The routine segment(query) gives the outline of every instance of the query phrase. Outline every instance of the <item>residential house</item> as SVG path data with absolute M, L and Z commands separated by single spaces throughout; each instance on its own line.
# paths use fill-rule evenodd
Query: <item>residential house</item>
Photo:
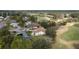
M 16 35 L 20 35 L 21 36 L 25 39 L 31 39 L 31 36 L 28 36 L 26 32 L 21 30 L 22 29 L 17 29 L 19 28 L 15 29 L 11 29 L 9 30 L 12 34 Z
M 25 26 L 31 25 L 33 23 L 31 21 L 27 21 L 26 23 L 25 21 Z
M 10 25 L 14 27 L 18 27 L 18 23 L 11 23 Z
M 37 24 L 39 23 L 35 23 L 30 21 L 28 22 L 26 22 L 26 28 L 30 29 L 35 28 L 36 28 L 41 25 Z
M 25 39 L 31 39 L 31 35 L 30 37 L 25 31 L 22 31 L 16 35 L 20 35 Z
M 45 29 L 42 27 L 37 23 L 35 23 L 31 22 L 31 23 L 27 25 L 26 29 L 27 33 L 29 31 L 33 32 L 30 34 L 33 36 L 44 35 L 45 33 Z
M 26 21 L 28 20 L 28 17 L 24 16 L 26 17 L 23 17 L 23 20 Z
M 50 18 L 54 19 L 56 18 L 52 15 L 45 15 Z
M 10 20 L 10 25 L 15 28 L 19 27 L 18 24 L 20 24 L 15 21 L 17 20 Z
M 34 28 L 30 31 L 32 31 L 32 35 L 34 36 L 45 35 L 45 31 L 47 31 L 42 27 L 37 27 L 39 28 Z
M 7 16 L 3 19 L 6 21 L 10 20 L 10 16 Z
M 2 22 L 0 22 L 0 29 L 6 26 L 7 25 Z

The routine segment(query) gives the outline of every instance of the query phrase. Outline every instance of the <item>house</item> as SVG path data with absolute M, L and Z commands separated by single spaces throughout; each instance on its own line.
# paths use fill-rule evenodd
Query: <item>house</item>
M 26 17 L 23 17 L 23 20 L 26 21 L 28 20 L 28 17 L 24 16 Z
M 25 21 L 25 26 L 31 25 L 33 23 L 31 21 L 27 21 L 26 23 Z
M 11 23 L 10 25 L 14 27 L 18 27 L 18 24 L 20 23 Z
M 0 16 L 0 22 L 4 20 L 4 17 Z
M 27 33 L 29 31 L 33 32 L 30 34 L 33 36 L 44 35 L 45 33 L 45 29 L 42 27 L 37 23 L 31 22 L 31 23 L 27 25 L 26 29 Z
M 37 23 L 32 23 L 31 26 L 33 28 L 37 28 L 41 26 Z
M 16 35 L 20 35 L 25 39 L 31 39 L 31 36 L 27 36 L 29 35 L 24 31 L 22 31 Z
M 47 30 L 42 27 L 37 27 L 39 28 L 34 28 L 30 31 L 32 31 L 32 34 L 30 34 L 34 36 L 45 35 L 45 31 Z
M 17 20 L 10 20 L 10 25 L 14 27 L 18 27 L 18 24 L 20 24 L 15 21 Z
M 15 28 L 17 29 L 10 29 L 9 31 L 13 34 L 18 36 L 19 35 L 23 37 L 25 39 L 31 39 L 31 36 L 28 36 L 26 32 L 21 30 L 22 29 Z
M 52 15 L 45 15 L 48 17 L 53 19 L 56 18 Z
M 9 30 L 12 34 L 15 34 L 20 33 L 21 30 L 17 28 L 13 28 Z
M 7 25 L 2 22 L 0 22 L 0 29 L 6 26 Z
M 9 21 L 11 22 L 9 23 L 17 23 L 17 21 L 13 19 Z
M 4 19 L 5 21 L 8 20 L 6 21 L 10 20 L 10 16 L 6 16 Z
M 37 24 L 39 23 L 30 22 L 29 21 L 27 25 L 26 23 L 26 28 L 30 29 L 35 28 L 36 28 L 41 25 Z

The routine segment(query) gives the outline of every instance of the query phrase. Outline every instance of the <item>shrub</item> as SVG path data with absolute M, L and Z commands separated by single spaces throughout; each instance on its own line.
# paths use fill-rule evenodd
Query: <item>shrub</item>
M 32 38 L 33 42 L 32 44 L 32 48 L 37 49 L 46 49 L 51 48 L 51 39 L 47 37 L 41 36 L 37 36 L 39 37 L 34 37 Z

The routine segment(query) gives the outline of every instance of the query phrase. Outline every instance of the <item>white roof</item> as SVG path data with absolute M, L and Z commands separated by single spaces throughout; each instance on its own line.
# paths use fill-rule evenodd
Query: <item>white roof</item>
M 21 30 L 17 29 L 11 29 L 8 31 L 12 31 L 21 32 Z
M 1 19 L 5 18 L 1 16 L 0 16 Z

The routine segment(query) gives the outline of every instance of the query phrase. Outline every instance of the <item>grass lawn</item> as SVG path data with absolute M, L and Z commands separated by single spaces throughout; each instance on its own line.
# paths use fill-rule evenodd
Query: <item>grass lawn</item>
M 79 27 L 79 23 L 73 25 L 76 27 Z
M 60 43 L 57 42 L 53 47 L 55 49 L 67 49 L 68 48 L 67 45 Z
M 75 26 L 71 26 L 73 27 L 70 27 L 68 31 L 64 33 L 63 33 L 62 37 L 66 40 L 79 40 L 79 27 Z

